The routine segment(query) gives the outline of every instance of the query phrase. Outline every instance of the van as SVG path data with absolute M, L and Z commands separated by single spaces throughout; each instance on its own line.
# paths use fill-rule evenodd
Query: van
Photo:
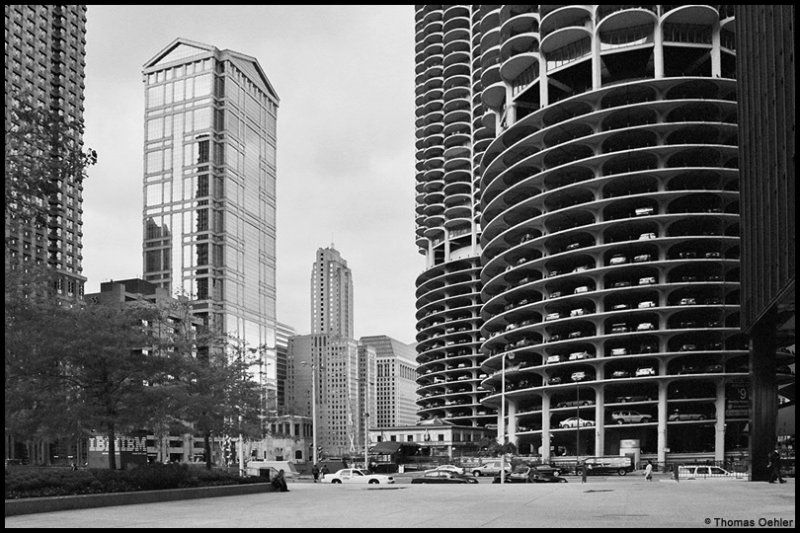
M 587 474 L 603 474 L 616 473 L 621 477 L 634 470 L 633 458 L 629 456 L 602 456 L 600 457 L 589 457 L 584 460 L 582 465 L 579 466 L 576 473 L 582 475 L 584 467 Z
M 251 460 L 246 463 L 246 472 L 247 476 L 257 477 L 260 476 L 263 469 L 269 469 L 271 478 L 275 476 L 279 470 L 283 470 L 284 474 L 287 479 L 295 479 L 300 475 L 294 463 L 289 461 L 273 461 Z

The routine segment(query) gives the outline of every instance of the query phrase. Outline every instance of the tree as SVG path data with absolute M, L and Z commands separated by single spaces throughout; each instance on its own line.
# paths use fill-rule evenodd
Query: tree
M 179 368 L 172 350 L 166 349 L 163 335 L 155 325 L 160 324 L 164 318 L 160 310 L 152 305 L 127 303 L 119 306 L 93 305 L 82 307 L 60 306 L 49 297 L 26 298 L 6 290 L 6 429 L 24 437 L 37 438 L 84 435 L 93 430 L 107 432 L 109 439 L 109 466 L 116 469 L 115 442 L 118 431 L 146 427 L 154 413 L 163 412 L 166 406 L 174 406 L 176 379 Z
M 186 361 L 186 368 L 183 375 L 188 391 L 187 400 L 182 413 L 184 419 L 203 435 L 205 452 L 206 468 L 210 469 L 212 465 L 211 444 L 212 437 L 236 434 L 251 436 L 260 435 L 260 396 L 261 392 L 259 384 L 250 376 L 249 371 L 254 362 L 248 359 L 249 351 L 236 339 L 211 335 L 202 344 L 207 344 L 209 349 L 200 356 Z
M 6 120 L 5 143 L 5 209 L 6 221 L 10 216 L 22 223 L 45 223 L 49 212 L 47 199 L 61 192 L 61 182 L 73 181 L 79 184 L 85 179 L 88 167 L 96 163 L 98 154 L 93 150 L 83 148 L 82 139 L 84 128 L 82 121 L 72 121 L 58 111 L 32 105 L 27 95 L 16 95 L 10 107 L 10 119 Z

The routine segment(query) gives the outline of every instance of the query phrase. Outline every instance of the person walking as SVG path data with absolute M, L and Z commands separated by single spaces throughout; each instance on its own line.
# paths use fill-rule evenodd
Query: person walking
M 320 470 L 317 464 L 314 464 L 311 471 L 312 473 L 314 483 L 317 483 L 319 478 Z
M 644 473 L 645 479 L 648 481 L 652 481 L 652 474 L 653 468 L 652 461 L 648 460 Z
M 323 464 L 322 469 L 321 467 L 322 480 L 326 479 L 325 478 L 325 475 L 329 473 L 329 470 L 327 464 Z
M 781 462 L 780 451 L 776 448 L 770 452 L 768 456 L 768 467 L 770 471 L 769 483 L 774 483 L 778 480 L 781 484 L 787 482 L 782 478 L 781 467 Z

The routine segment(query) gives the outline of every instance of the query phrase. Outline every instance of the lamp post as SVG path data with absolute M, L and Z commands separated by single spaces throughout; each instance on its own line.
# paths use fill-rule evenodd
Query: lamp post
M 317 427 L 316 404 L 316 363 L 308 363 L 305 361 L 301 361 L 301 364 L 305 366 L 310 366 L 312 377 L 312 429 L 312 445 L 313 449 L 312 454 L 312 465 L 317 464 Z
M 579 433 L 581 424 L 581 420 L 579 414 L 580 401 L 579 398 L 579 383 L 580 382 L 576 381 L 576 469 L 579 468 L 580 444 Z
M 501 484 L 505 484 L 505 449 L 504 451 L 506 427 L 505 418 L 505 380 L 506 368 L 505 364 L 506 360 L 506 353 L 501 354 L 501 413 L 499 426 L 500 430 L 501 457 L 500 466 L 500 480 Z M 509 359 L 513 359 L 515 354 L 508 354 Z

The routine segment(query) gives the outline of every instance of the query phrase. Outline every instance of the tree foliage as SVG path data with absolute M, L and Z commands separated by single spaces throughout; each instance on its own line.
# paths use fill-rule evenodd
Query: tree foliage
M 5 143 L 5 208 L 6 220 L 13 214 L 14 218 L 25 223 L 45 223 L 49 208 L 47 199 L 58 194 L 62 181 L 71 180 L 80 184 L 85 178 L 88 167 L 96 163 L 98 154 L 93 150 L 83 148 L 82 141 L 84 127 L 82 121 L 74 121 L 54 110 L 29 104 L 30 99 L 23 95 L 14 100 L 10 110 L 10 119 L 6 120 Z
M 260 388 L 247 371 L 252 363 L 231 339 L 197 339 L 189 301 L 178 302 L 168 306 L 127 302 L 123 305 L 93 305 L 70 307 L 58 305 L 54 299 L 38 293 L 32 296 L 22 285 L 6 285 L 5 400 L 6 430 L 23 439 L 75 438 L 95 433 L 109 436 L 109 467 L 115 468 L 115 436 L 123 432 L 145 429 L 161 436 L 186 432 L 201 433 L 205 436 L 207 465 L 211 464 L 210 441 L 211 437 L 234 434 L 256 435 L 260 427 Z M 197 343 L 218 343 L 215 349 L 198 352 Z

